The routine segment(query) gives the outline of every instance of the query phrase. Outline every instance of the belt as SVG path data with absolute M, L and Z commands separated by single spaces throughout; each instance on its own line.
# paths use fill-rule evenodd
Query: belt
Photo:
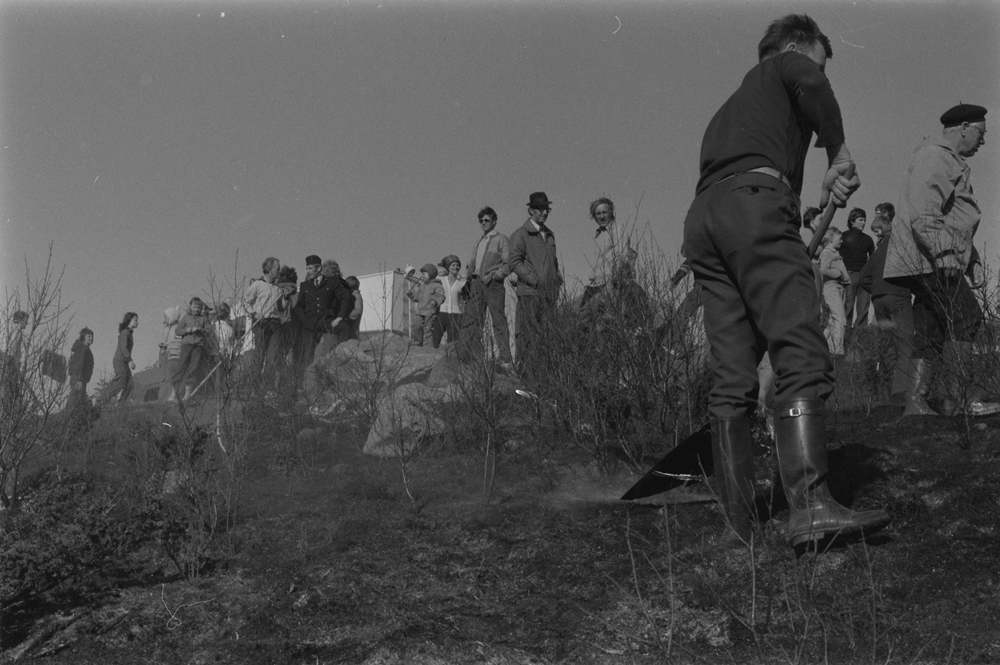
M 778 180 L 791 190 L 792 188 L 790 181 L 780 172 L 776 169 L 769 167 L 760 167 L 746 171 L 735 173 L 727 176 L 713 183 L 713 186 L 731 178 L 748 173 L 758 173 L 770 176 Z

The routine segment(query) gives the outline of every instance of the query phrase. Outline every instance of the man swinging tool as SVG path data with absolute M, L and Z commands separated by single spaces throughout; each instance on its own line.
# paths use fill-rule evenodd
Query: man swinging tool
M 788 15 L 771 23 L 758 47 L 759 61 L 711 120 L 703 138 L 696 196 L 685 219 L 683 248 L 703 295 L 705 330 L 712 349 L 713 386 L 709 398 L 714 467 L 727 524 L 721 545 L 750 544 L 753 534 L 753 474 L 749 415 L 757 405 L 757 364 L 768 351 L 776 376 L 775 438 L 780 471 L 790 510 L 787 537 L 793 546 L 835 536 L 874 531 L 890 522 L 884 510 L 855 512 L 837 503 L 829 493 L 823 407 L 833 388 L 833 365 L 815 313 L 818 308 L 811 263 L 800 238 L 800 195 L 805 159 L 813 132 L 827 152 L 829 167 L 823 179 L 820 206 L 844 207 L 859 184 L 845 140 L 840 109 L 824 70 L 832 54 L 830 42 L 808 15 Z

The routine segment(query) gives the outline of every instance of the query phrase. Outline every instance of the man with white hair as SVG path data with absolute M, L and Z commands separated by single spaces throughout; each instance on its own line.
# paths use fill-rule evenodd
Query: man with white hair
M 944 404 L 945 414 L 985 415 L 1000 412 L 1000 404 L 985 401 L 967 385 L 975 337 L 983 322 L 983 314 L 971 288 L 981 288 L 985 283 L 985 271 L 972 241 L 982 218 L 970 179 L 971 169 L 967 161 L 985 142 L 987 109 L 978 105 L 958 104 L 939 117 L 943 126 L 942 135 L 925 139 L 915 150 L 907 171 L 902 194 L 890 236 L 883 277 L 910 289 L 914 293 L 913 312 L 915 327 L 913 351 L 913 378 L 904 415 L 939 415 L 926 401 L 930 391 L 933 360 L 943 356 L 944 366 L 950 370 L 948 396 Z

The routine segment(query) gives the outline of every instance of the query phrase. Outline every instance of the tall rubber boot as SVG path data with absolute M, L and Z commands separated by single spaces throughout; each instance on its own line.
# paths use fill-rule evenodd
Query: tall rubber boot
M 714 474 L 717 480 L 719 499 L 726 518 L 726 526 L 719 542 L 720 547 L 727 549 L 750 545 L 753 533 L 754 479 L 752 459 L 752 442 L 749 418 L 723 419 L 712 421 L 711 428 Z
M 948 374 L 948 395 L 943 407 L 944 412 L 948 415 L 984 416 L 1000 413 L 1000 404 L 993 402 L 985 402 L 981 397 L 982 391 L 973 386 L 967 385 L 970 371 L 973 353 L 973 343 L 949 341 L 944 343 L 943 354 L 945 370 Z
M 940 415 L 929 406 L 926 399 L 930 392 L 930 387 L 933 376 L 933 371 L 930 361 L 926 359 L 911 359 L 912 381 L 906 397 L 906 405 L 903 416 L 935 416 Z
M 781 478 L 791 513 L 788 522 L 787 537 L 791 545 L 795 546 L 837 536 L 848 536 L 874 532 L 890 523 L 890 516 L 883 510 L 853 511 L 836 502 L 830 494 L 827 481 L 828 472 L 825 428 L 823 420 L 823 400 L 802 398 L 783 402 L 776 410 L 776 445 Z

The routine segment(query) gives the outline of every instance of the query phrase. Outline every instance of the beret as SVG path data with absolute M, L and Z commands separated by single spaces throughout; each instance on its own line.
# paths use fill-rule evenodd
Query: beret
M 939 119 L 944 127 L 950 127 L 959 125 L 963 123 L 981 122 L 985 121 L 985 116 L 988 110 L 981 106 L 969 104 L 959 104 L 946 111 Z

